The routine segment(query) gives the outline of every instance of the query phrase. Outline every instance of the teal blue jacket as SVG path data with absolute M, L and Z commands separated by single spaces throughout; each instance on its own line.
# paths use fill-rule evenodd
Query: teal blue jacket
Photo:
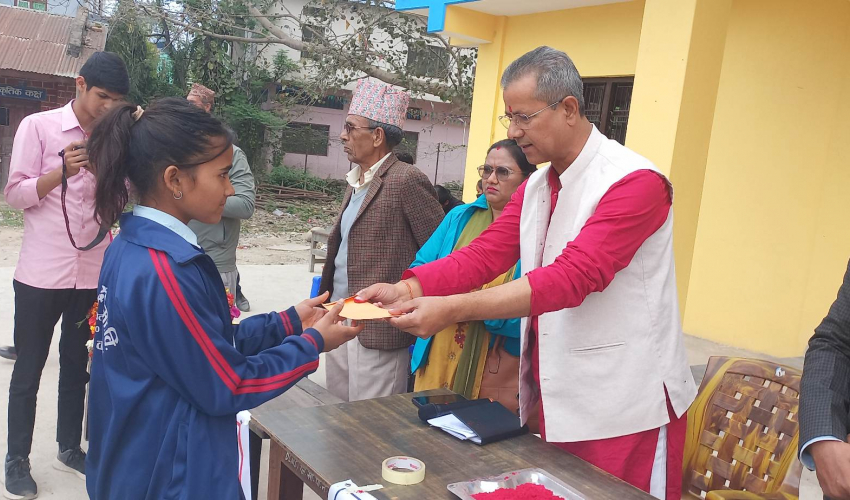
M 420 248 L 410 268 L 414 268 L 434 261 L 449 255 L 453 250 L 463 230 L 476 210 L 489 210 L 485 195 L 481 195 L 474 203 L 458 206 L 450 211 L 439 226 L 425 244 Z M 484 322 L 487 330 L 491 333 L 505 337 L 504 348 L 510 355 L 519 356 L 520 352 L 520 317 L 506 320 L 488 320 Z M 427 362 L 430 349 L 431 338 L 425 339 L 420 338 L 416 340 L 411 358 L 411 372 L 413 373 Z M 514 280 L 520 276 L 520 266 L 518 262 L 514 276 Z M 490 348 L 495 342 L 495 337 L 491 335 Z

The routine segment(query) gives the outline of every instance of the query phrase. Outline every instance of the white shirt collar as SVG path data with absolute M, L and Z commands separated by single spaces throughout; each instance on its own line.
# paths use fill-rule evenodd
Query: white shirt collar
M 153 208 L 139 205 L 135 205 L 133 209 L 133 215 L 145 218 L 157 223 L 171 230 L 194 246 L 198 246 L 197 236 L 189 227 L 176 218 L 169 214 Z
M 366 187 L 370 184 L 375 173 L 383 164 L 387 160 L 391 153 L 389 153 L 383 157 L 364 173 L 364 181 L 361 185 L 359 181 L 361 172 L 361 166 L 356 166 L 346 174 L 346 181 L 353 187 L 355 192 L 356 192 Z

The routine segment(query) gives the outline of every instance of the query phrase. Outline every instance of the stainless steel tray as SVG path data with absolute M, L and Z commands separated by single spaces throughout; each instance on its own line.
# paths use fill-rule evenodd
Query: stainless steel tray
M 513 489 L 522 484 L 529 483 L 541 485 L 566 500 L 585 500 L 584 496 L 540 468 L 530 468 L 515 471 L 511 471 L 492 477 L 449 484 L 446 489 L 461 499 L 474 500 L 473 494 L 492 492 L 501 488 Z

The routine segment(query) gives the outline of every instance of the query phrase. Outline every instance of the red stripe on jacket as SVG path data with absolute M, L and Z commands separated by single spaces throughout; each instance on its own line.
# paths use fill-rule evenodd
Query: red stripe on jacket
M 206 332 L 202 328 L 187 302 L 172 271 L 167 255 L 163 252 L 149 249 L 150 254 L 156 271 L 171 301 L 183 322 L 201 348 L 211 365 L 227 387 L 235 394 L 255 393 L 278 389 L 289 384 L 294 380 L 300 378 L 305 372 L 316 369 L 318 365 L 318 360 L 307 363 L 287 372 L 261 379 L 242 379 L 233 369 L 213 343 Z

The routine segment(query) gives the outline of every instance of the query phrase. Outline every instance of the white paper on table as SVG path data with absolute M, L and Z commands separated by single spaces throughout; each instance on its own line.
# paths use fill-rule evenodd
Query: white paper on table
M 238 462 L 239 468 L 238 472 L 239 476 L 239 480 L 246 500 L 252 500 L 251 477 L 249 443 L 249 434 L 250 432 L 249 425 L 251 418 L 251 412 L 244 410 L 238 413 L 236 417 L 236 421 L 238 444 L 238 450 L 239 458 Z
M 454 415 L 450 413 L 446 415 L 428 420 L 429 424 L 439 428 L 461 440 L 468 440 L 480 444 L 480 439 L 476 432 L 471 429 Z

